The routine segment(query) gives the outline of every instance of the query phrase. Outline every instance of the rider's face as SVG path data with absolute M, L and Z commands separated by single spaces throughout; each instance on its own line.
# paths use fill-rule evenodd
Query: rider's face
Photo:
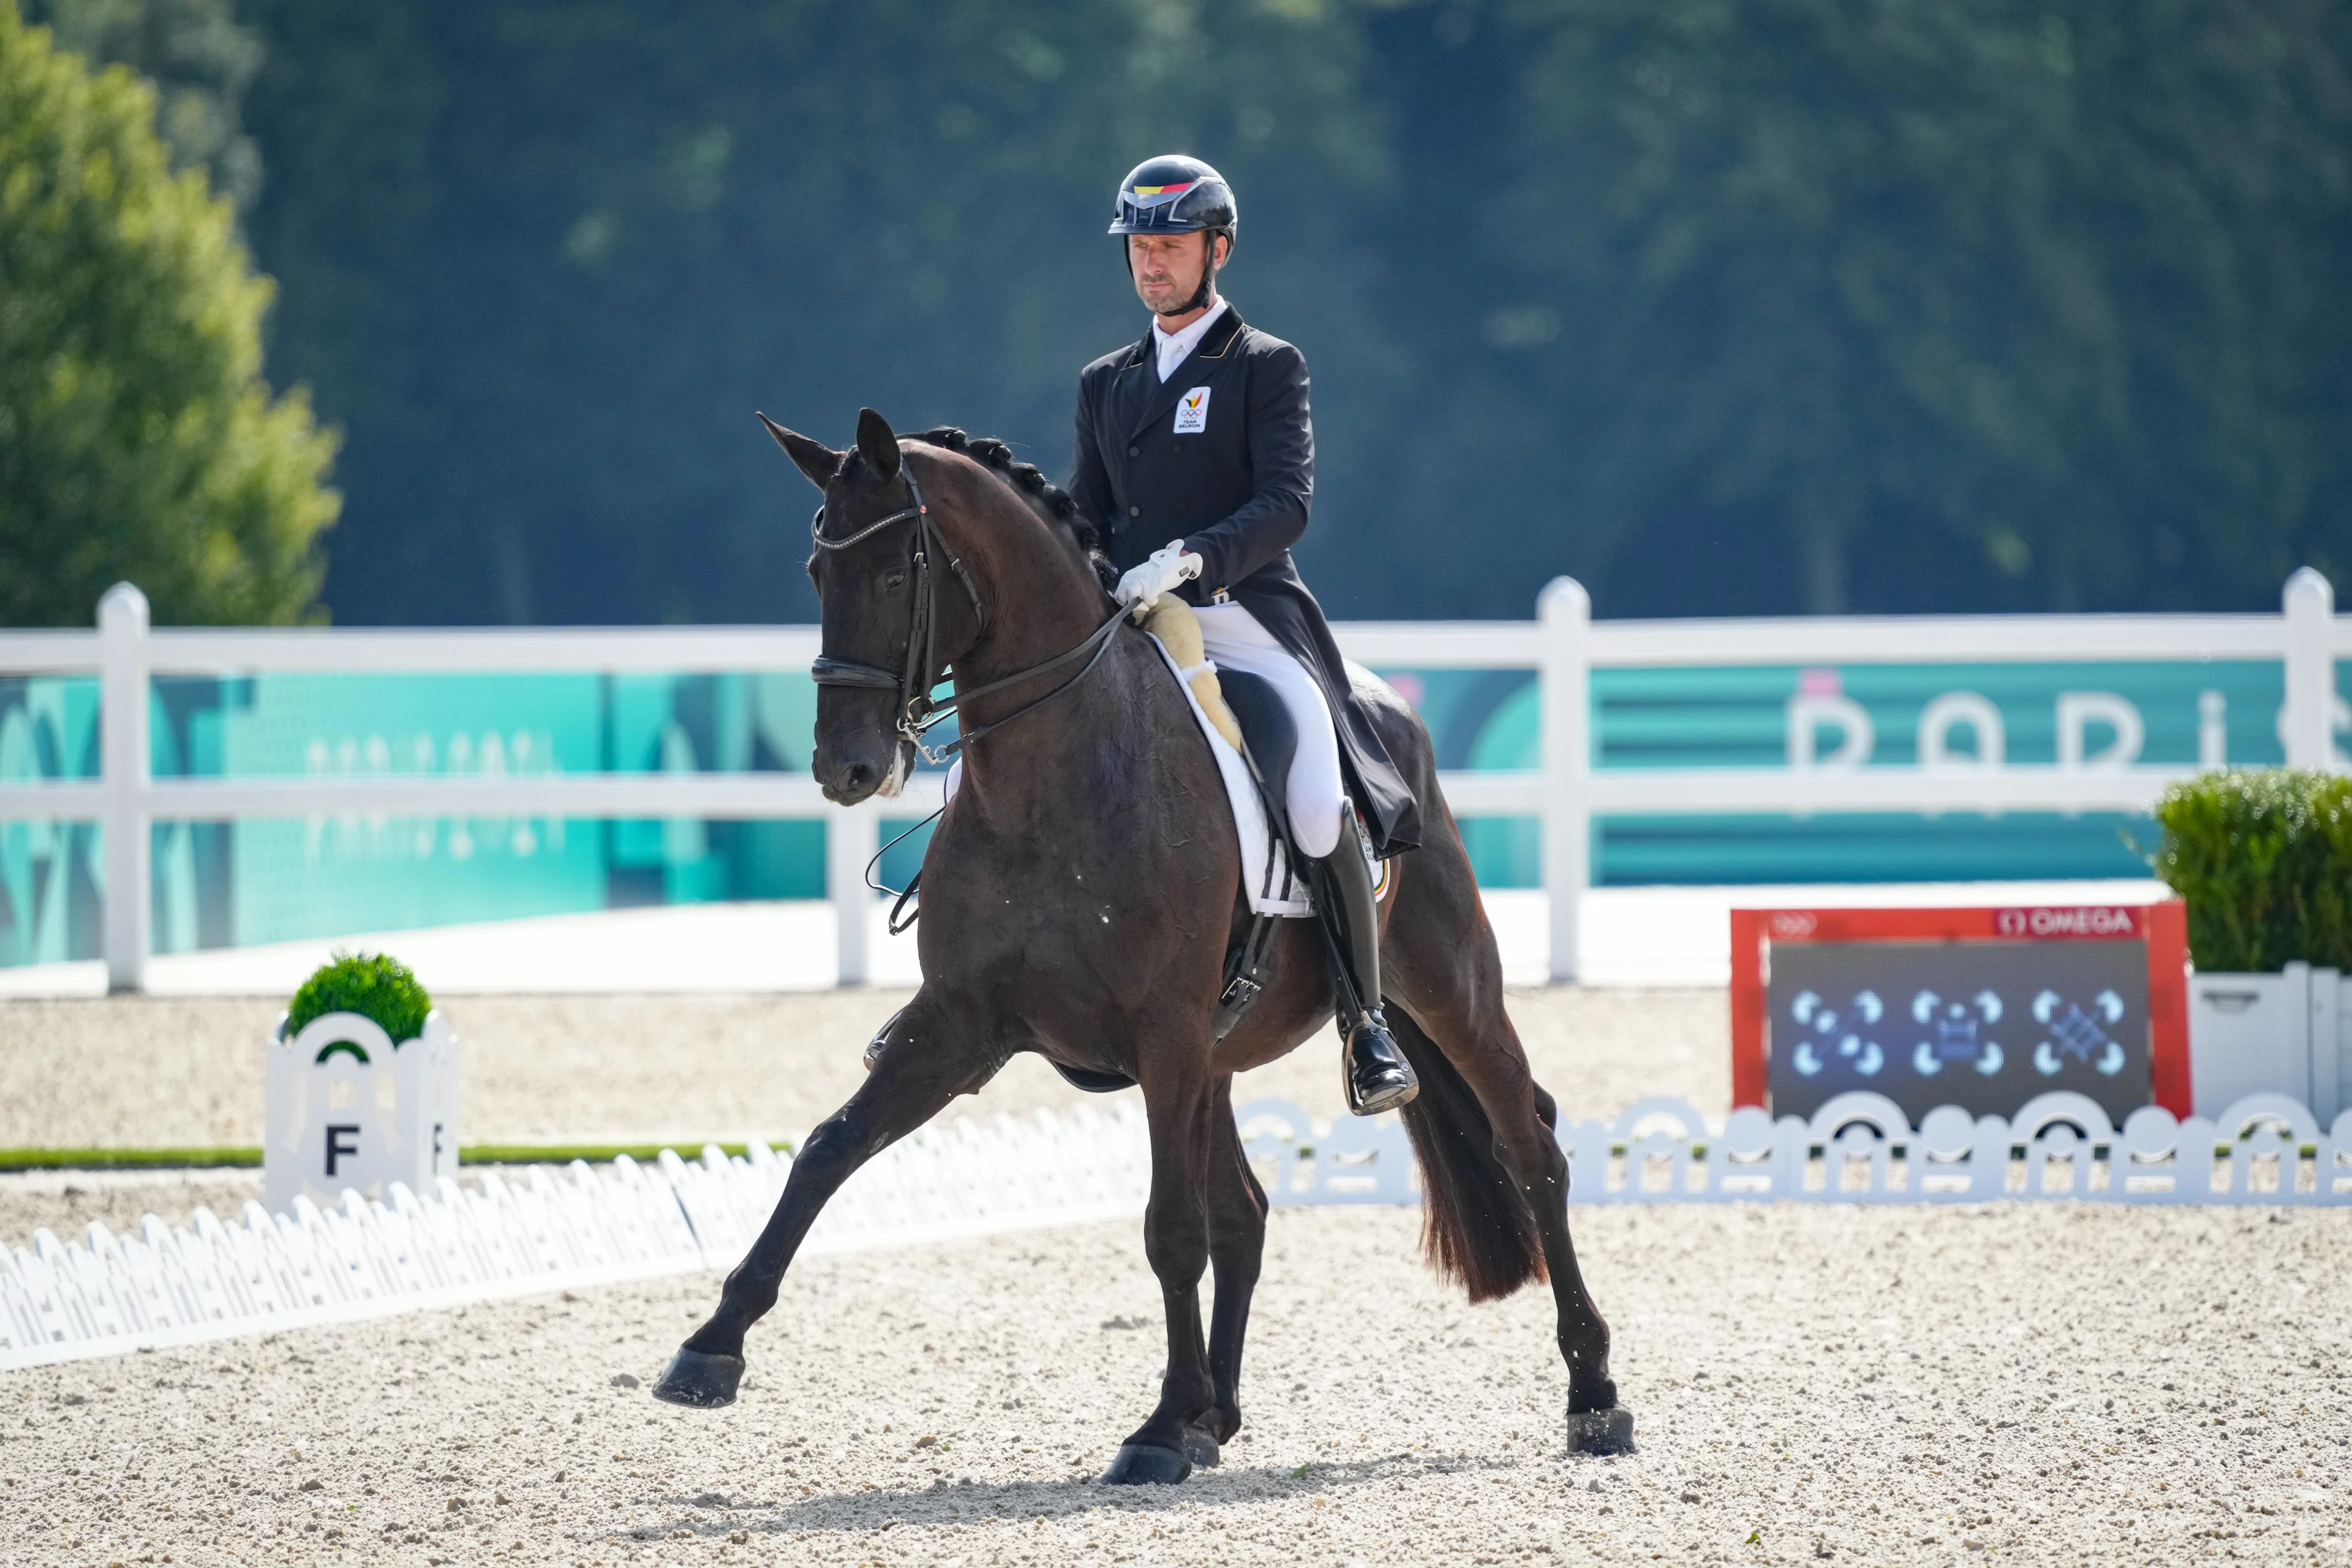
M 1138 295 L 1150 309 L 1160 315 L 1181 315 L 1198 289 L 1212 244 L 1216 246 L 1222 261 L 1226 243 L 1222 236 L 1197 233 L 1171 235 L 1139 235 L 1128 237 L 1129 268 Z

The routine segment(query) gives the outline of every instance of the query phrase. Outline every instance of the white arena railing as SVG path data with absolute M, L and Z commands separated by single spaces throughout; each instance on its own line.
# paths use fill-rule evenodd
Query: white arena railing
M 37 1230 L 29 1247 L 0 1246 L 0 1371 L 671 1275 L 733 1267 L 768 1220 L 790 1174 L 791 1156 L 756 1142 L 740 1156 L 707 1144 L 697 1160 L 667 1149 L 647 1166 L 624 1156 L 607 1166 L 480 1168 L 468 1186 L 443 1177 L 425 1194 L 392 1182 L 376 1199 L 350 1189 L 325 1210 L 305 1196 L 277 1215 L 253 1201 L 230 1223 L 202 1207 L 182 1226 L 149 1214 L 131 1236 L 94 1222 L 75 1240 Z M 817 1217 L 800 1255 L 815 1256 L 1131 1217 L 1142 1214 L 1150 1186 L 1150 1149 L 1140 1111 L 1129 1107 L 972 1119 L 925 1129 L 889 1148 L 854 1175 Z
M 791 1155 L 756 1142 L 738 1157 L 707 1145 L 698 1160 L 667 1150 L 653 1163 L 479 1171 L 470 1187 L 445 1178 L 423 1194 L 394 1182 L 375 1199 L 350 1190 L 325 1210 L 304 1197 L 278 1215 L 251 1202 L 229 1223 L 201 1207 L 184 1226 L 148 1215 L 132 1236 L 94 1223 L 77 1239 L 38 1230 L 28 1247 L 0 1246 L 0 1371 L 733 1266 L 768 1219 L 790 1175 Z M 2300 1102 L 2272 1093 L 2243 1098 L 2212 1120 L 2141 1107 L 2118 1130 L 2095 1102 L 2072 1092 L 2040 1095 L 2007 1119 L 1938 1107 L 1913 1129 L 1891 1100 L 1858 1091 L 1835 1097 L 1807 1121 L 1743 1107 L 1712 1125 L 1683 1100 L 1640 1100 L 1611 1120 L 1563 1121 L 1557 1136 L 1570 1161 L 1570 1202 L 1579 1205 L 1749 1203 L 1926 1204 L 2062 1201 L 2126 1205 L 2338 1206 L 2352 1203 L 2352 1110 L 2324 1130 Z M 811 1228 L 803 1257 L 1138 1217 L 1150 1195 L 1150 1154 L 1143 1116 L 1130 1102 L 1110 1110 L 970 1119 L 925 1129 L 886 1151 L 845 1184 Z M 1422 1195 L 1407 1132 L 1395 1114 L 1316 1125 L 1295 1103 L 1261 1099 L 1235 1112 L 1244 1152 L 1274 1206 L 1419 1204 Z
M 1531 668 L 1540 680 L 1542 767 L 1526 772 L 1449 772 L 1440 779 L 1457 816 L 1527 816 L 1541 819 L 1551 979 L 1577 979 L 1580 903 L 1591 880 L 1591 823 L 1595 815 L 1989 811 L 2141 812 L 2191 767 L 2078 762 L 2041 766 L 1988 766 L 1962 756 L 1906 768 L 1844 765 L 1794 744 L 1786 768 L 1593 769 L 1589 675 L 1594 668 L 2059 661 L 2278 660 L 2285 677 L 2280 731 L 2290 767 L 2341 767 L 2333 732 L 2352 725 L 2336 691 L 2335 660 L 2352 656 L 2352 617 L 2336 616 L 2329 582 L 2306 567 L 2287 581 L 2280 614 L 1906 616 L 1594 621 L 1582 585 L 1560 577 L 1542 591 L 1534 622 L 1375 622 L 1336 625 L 1339 647 L 1358 662 L 1388 668 Z M 152 678 L 280 672 L 646 673 L 805 671 L 819 650 L 819 631 L 807 626 L 439 629 L 151 628 L 145 595 L 125 583 L 104 595 L 95 631 L 0 631 L 0 676 L 98 674 L 103 773 L 96 780 L 0 784 L 0 818 L 100 822 L 108 888 L 150 886 L 151 823 L 362 814 L 825 820 L 827 892 L 838 916 L 841 983 L 862 984 L 869 974 L 868 892 L 862 879 L 884 813 L 926 812 L 938 804 L 939 775 L 917 774 L 900 800 L 845 809 L 827 804 L 811 778 L 780 773 L 156 779 L 151 775 L 146 694 Z M 107 899 L 102 940 L 110 991 L 143 990 L 151 939 L 148 899 Z

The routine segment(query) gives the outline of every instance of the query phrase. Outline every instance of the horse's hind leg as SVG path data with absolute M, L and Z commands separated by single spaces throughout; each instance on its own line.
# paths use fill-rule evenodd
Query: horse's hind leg
M 1243 1153 L 1231 1106 L 1231 1078 L 1217 1079 L 1212 1110 L 1208 1214 L 1213 1296 L 1208 1352 L 1214 1400 L 1206 1435 L 1214 1440 L 1192 1456 L 1196 1463 L 1216 1463 L 1216 1445 L 1229 1441 L 1241 1426 L 1238 1386 L 1249 1309 L 1262 1265 L 1267 1201 Z
M 1439 1239 L 1476 1298 L 1511 1289 L 1534 1272 L 1517 1218 L 1492 1206 L 1495 1183 L 1507 1180 L 1528 1206 L 1556 1300 L 1558 1344 L 1570 1375 L 1569 1431 L 1571 1448 L 1618 1453 L 1631 1448 L 1632 1415 L 1620 1408 L 1609 1369 L 1610 1332 L 1580 1275 L 1567 1218 L 1568 1164 L 1552 1130 L 1553 1103 L 1536 1083 L 1505 1006 L 1499 956 L 1466 857 L 1450 822 L 1409 859 L 1382 949 L 1389 990 L 1407 1015 L 1398 1035 L 1423 1081 L 1423 1097 L 1405 1112 L 1424 1156 L 1424 1185 L 1432 1188 L 1428 1209 L 1433 1226 L 1450 1225 L 1454 1234 Z M 1481 1268 L 1493 1276 L 1482 1289 Z
M 921 994 L 889 1022 L 869 1049 L 870 1075 L 842 1108 L 814 1130 L 793 1158 L 786 1187 L 765 1227 L 722 1287 L 721 1300 L 710 1318 L 686 1341 L 653 1393 L 670 1403 L 708 1407 L 731 1404 L 743 1370 L 743 1345 L 748 1328 L 775 1304 L 784 1271 L 826 1201 L 864 1163 L 937 1114 L 956 1094 L 975 1091 L 994 1074 L 998 1059 L 979 1047 L 976 1031 L 952 1026 L 934 1000 Z

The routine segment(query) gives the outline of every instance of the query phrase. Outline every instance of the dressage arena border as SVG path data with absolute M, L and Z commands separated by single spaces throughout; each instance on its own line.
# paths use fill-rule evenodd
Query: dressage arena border
M 483 1171 L 475 1188 L 442 1179 L 428 1197 L 393 1183 L 381 1202 L 347 1189 L 331 1210 L 301 1197 L 288 1215 L 249 1202 L 233 1226 L 202 1207 L 184 1227 L 147 1215 L 138 1236 L 118 1237 L 99 1223 L 71 1245 L 41 1229 L 29 1248 L 0 1249 L 0 1371 L 731 1266 L 767 1220 L 789 1174 L 790 1157 L 756 1142 L 736 1157 L 710 1144 L 695 1162 L 665 1149 L 655 1162 Z M 2141 1108 L 2117 1131 L 2095 1101 L 2071 1092 L 2037 1097 L 2012 1120 L 1938 1107 L 1915 1131 L 1890 1100 L 1853 1092 L 1830 1100 L 1810 1121 L 1739 1108 L 1715 1131 L 1683 1100 L 1643 1099 L 1612 1120 L 1575 1122 L 1560 1131 L 1577 1205 L 1734 1202 L 1954 1203 L 2068 1199 L 2099 1204 L 2352 1205 L 2352 1110 L 2324 1134 L 2305 1107 L 2283 1095 L 2249 1096 L 2215 1120 Z M 810 1256 L 1136 1216 L 1150 1195 L 1150 1159 L 1142 1116 L 1124 1108 L 970 1121 L 918 1133 L 870 1163 L 827 1205 L 802 1250 Z M 1398 1118 L 1341 1119 L 1320 1131 L 1294 1103 L 1260 1099 L 1238 1112 L 1245 1151 L 1276 1206 L 1420 1202 L 1410 1143 Z
M 2214 1118 L 2177 1119 L 2158 1106 L 2137 1109 L 2118 1131 L 2097 1102 L 2074 1091 L 2042 1094 L 2008 1119 L 1944 1105 L 1927 1112 L 1916 1131 L 1891 1099 L 1857 1090 L 1831 1098 L 1810 1120 L 1739 1107 L 1714 1131 L 1688 1101 L 1664 1097 L 1638 1100 L 1614 1119 L 1563 1124 L 1557 1135 L 1570 1160 L 1571 1205 L 1785 1201 L 1825 1203 L 1981 1203 L 2013 1198 L 2128 1204 L 2352 1205 L 2352 1108 L 2324 1132 L 2305 1106 L 2284 1094 L 2248 1095 Z M 1397 1118 L 1340 1119 L 1318 1140 L 1306 1114 L 1290 1102 L 1260 1099 L 1237 1112 L 1245 1149 L 1275 1204 L 1419 1203 L 1410 1143 Z
M 482 1171 L 475 1188 L 442 1178 L 428 1197 L 394 1182 L 379 1202 L 347 1188 L 333 1209 L 298 1197 L 290 1214 L 274 1215 L 250 1201 L 232 1226 L 201 1207 L 185 1227 L 147 1215 L 138 1236 L 118 1237 L 97 1223 L 74 1245 L 38 1230 L 31 1248 L 0 1249 L 0 1370 L 733 1266 L 768 1219 L 790 1171 L 790 1157 L 756 1142 L 732 1158 L 712 1144 L 692 1162 L 667 1149 L 648 1165 L 624 1155 L 611 1164 Z M 1150 1186 L 1148 1141 L 1141 1114 L 1124 1109 L 970 1120 L 917 1134 L 874 1160 L 825 1206 L 801 1251 L 814 1256 L 1139 1215 Z

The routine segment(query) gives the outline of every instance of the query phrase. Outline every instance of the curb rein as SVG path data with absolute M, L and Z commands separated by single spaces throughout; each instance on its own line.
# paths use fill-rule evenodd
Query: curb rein
M 889 690 L 898 698 L 898 734 L 935 767 L 972 745 L 976 741 L 1069 690 L 1100 662 L 1127 616 L 1117 612 L 1091 635 L 1061 655 L 982 686 L 936 700 L 930 691 L 943 671 L 937 661 L 938 593 L 929 561 L 934 549 L 965 590 L 984 635 L 991 620 L 972 578 L 932 520 L 911 467 L 901 456 L 901 475 L 908 491 L 909 504 L 840 540 L 828 539 L 823 531 L 825 511 L 822 501 L 812 519 L 811 538 L 818 550 L 837 552 L 910 519 L 916 523 L 909 551 L 913 602 L 905 657 L 899 672 L 822 654 L 812 662 L 811 674 L 816 685 Z M 1077 671 L 1040 697 L 1003 718 L 971 730 L 937 749 L 927 743 L 925 735 L 966 703 L 1062 668 L 1084 656 L 1087 661 Z M 920 913 L 900 924 L 898 913 L 917 889 L 919 874 L 901 891 L 877 883 L 873 872 L 883 853 L 938 817 L 945 805 L 884 847 L 867 865 L 866 881 L 876 891 L 897 894 L 889 930 L 897 935 Z

